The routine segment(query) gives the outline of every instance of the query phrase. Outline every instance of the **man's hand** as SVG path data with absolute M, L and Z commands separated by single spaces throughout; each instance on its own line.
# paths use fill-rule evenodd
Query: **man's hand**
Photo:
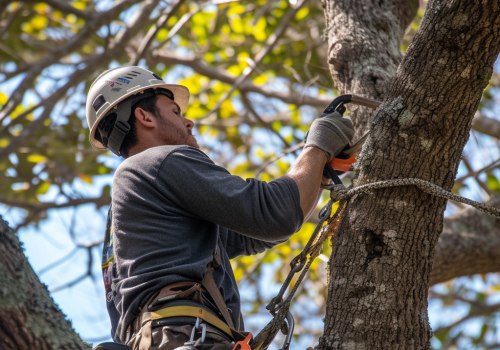
M 343 117 L 337 112 L 333 112 L 322 117 L 315 119 L 311 125 L 305 140 L 305 148 L 313 146 L 323 150 L 327 155 L 329 160 L 341 153 L 341 152 L 349 143 L 353 136 L 354 132 L 351 120 Z

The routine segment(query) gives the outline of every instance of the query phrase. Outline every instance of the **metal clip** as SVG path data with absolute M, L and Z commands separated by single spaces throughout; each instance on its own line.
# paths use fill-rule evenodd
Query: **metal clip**
M 193 345 L 199 341 L 202 343 L 204 343 L 206 336 L 206 325 L 205 323 L 201 323 L 200 318 L 196 318 L 196 320 L 195 324 L 192 329 L 189 341 L 184 344 L 185 345 Z M 201 338 L 198 338 L 195 343 L 195 337 L 196 331 L 200 330 L 201 327 Z
M 283 346 L 280 350 L 288 350 L 290 346 L 293 334 L 294 328 L 294 320 L 293 316 L 289 310 L 286 315 L 286 324 L 287 332 Z

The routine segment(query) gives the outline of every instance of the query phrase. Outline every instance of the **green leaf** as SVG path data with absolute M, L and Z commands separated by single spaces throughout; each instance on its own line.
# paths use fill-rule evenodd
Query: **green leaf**
M 494 172 L 489 172 L 487 173 L 486 182 L 487 184 L 490 189 L 494 192 L 500 192 L 500 182 L 498 178 L 492 173 Z

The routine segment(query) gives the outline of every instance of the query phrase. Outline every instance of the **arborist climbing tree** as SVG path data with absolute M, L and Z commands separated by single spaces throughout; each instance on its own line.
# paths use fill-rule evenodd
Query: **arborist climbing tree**
M 229 260 L 235 256 L 256 254 L 284 241 L 300 228 L 315 207 L 323 184 L 328 185 L 329 181 L 323 174 L 324 166 L 348 146 L 353 134 L 352 124 L 348 118 L 340 118 L 338 111 L 323 115 L 312 123 L 301 153 L 286 175 L 269 182 L 235 176 L 216 164 L 201 151 L 192 133 L 194 123 L 185 117 L 188 107 L 189 91 L 187 87 L 164 82 L 157 74 L 140 67 L 132 66 L 109 70 L 99 76 L 89 89 L 86 111 L 91 144 L 98 148 L 107 148 L 125 159 L 115 173 L 103 261 L 106 296 L 114 340 L 135 349 L 173 349 L 181 347 L 205 349 L 229 349 L 248 348 L 252 336 L 244 332 L 238 290 Z

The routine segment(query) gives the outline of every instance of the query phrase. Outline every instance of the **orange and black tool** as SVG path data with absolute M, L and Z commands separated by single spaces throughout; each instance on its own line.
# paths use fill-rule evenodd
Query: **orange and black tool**
M 356 155 L 358 154 L 367 138 L 368 133 L 366 133 L 355 142 L 347 146 L 342 152 L 334 158 L 325 166 L 324 173 L 325 176 L 330 178 L 336 184 L 342 184 L 339 175 L 351 170 L 353 165 L 356 160 Z M 323 116 L 337 111 L 342 118 L 346 108 L 345 104 L 351 103 L 375 109 L 380 105 L 380 102 L 375 100 L 355 95 L 349 95 L 342 95 L 336 98 L 326 107 L 321 116 Z

